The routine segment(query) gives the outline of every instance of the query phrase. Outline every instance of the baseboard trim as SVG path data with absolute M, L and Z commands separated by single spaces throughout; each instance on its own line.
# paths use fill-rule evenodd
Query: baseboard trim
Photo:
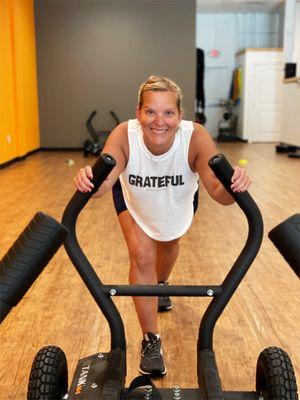
M 17 162 L 25 160 L 28 156 L 32 155 L 41 151 L 55 151 L 59 152 L 72 151 L 82 151 L 82 148 L 73 148 L 67 147 L 63 148 L 53 147 L 40 147 L 40 148 L 29 151 L 29 152 L 22 156 L 14 158 L 6 162 L 0 164 L 0 169 L 6 168 L 7 167 Z
M 81 148 L 75 147 L 42 147 L 38 150 L 43 151 L 57 151 L 61 152 L 68 151 L 83 151 L 82 146 Z

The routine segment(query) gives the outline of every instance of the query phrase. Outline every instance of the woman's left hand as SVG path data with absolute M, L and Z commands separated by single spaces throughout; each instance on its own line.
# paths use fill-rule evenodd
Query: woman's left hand
M 237 166 L 235 167 L 234 168 L 234 172 L 231 179 L 232 183 L 231 188 L 234 193 L 239 193 L 247 191 L 252 182 L 249 177 L 246 170 Z

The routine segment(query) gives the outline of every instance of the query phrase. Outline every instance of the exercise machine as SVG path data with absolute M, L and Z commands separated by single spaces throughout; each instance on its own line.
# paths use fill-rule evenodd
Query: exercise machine
M 218 132 L 217 141 L 222 142 L 230 142 L 236 140 L 237 120 L 237 116 L 233 112 L 234 104 L 233 100 L 229 99 L 221 99 L 219 103 L 222 110 L 222 116 L 218 124 Z
M 300 279 L 300 212 L 289 217 L 280 223 L 269 232 L 268 236 L 295 273 Z
M 84 156 L 86 157 L 91 154 L 95 156 L 99 156 L 101 152 L 110 133 L 110 131 L 103 131 L 94 129 L 93 121 L 98 111 L 94 110 L 87 119 L 86 123 L 86 127 L 92 139 L 86 139 L 83 145 Z M 111 110 L 109 114 L 113 117 L 116 127 L 120 123 L 119 119 L 115 112 Z
M 76 237 L 76 222 L 79 214 L 94 193 L 104 181 L 115 165 L 115 161 L 110 155 L 102 154 L 93 167 L 93 178 L 94 188 L 91 193 L 83 193 L 76 191 L 65 209 L 61 224 L 43 214 L 37 216 L 43 220 L 31 241 L 38 237 L 47 244 L 46 249 L 41 251 L 31 243 L 24 243 L 24 231 L 10 250 L 1 267 L 1 274 L 6 284 L 6 290 L 0 297 L 5 309 L 4 317 L 19 300 L 62 242 L 74 266 L 108 322 L 111 336 L 111 347 L 109 352 L 99 352 L 79 360 L 72 382 L 68 386 L 67 358 L 61 348 L 54 346 L 46 346 L 37 353 L 32 365 L 28 388 L 27 400 L 142 400 L 289 400 L 298 400 L 296 379 L 291 361 L 287 353 L 277 347 L 269 347 L 262 351 L 258 358 L 256 373 L 256 388 L 252 391 L 223 391 L 213 348 L 213 331 L 217 321 L 251 265 L 260 247 L 263 235 L 263 222 L 261 214 L 256 204 L 248 192 L 240 193 L 233 193 L 230 188 L 233 169 L 222 153 L 210 158 L 209 164 L 214 173 L 234 198 L 247 218 L 249 230 L 245 245 L 221 285 L 193 286 L 169 285 L 104 285 L 96 273 L 80 246 Z M 116 296 L 166 296 L 178 296 L 210 297 L 211 301 L 201 320 L 197 343 L 197 365 L 198 387 L 189 389 L 177 387 L 157 389 L 150 378 L 141 376 L 136 378 L 128 388 L 125 387 L 126 369 L 126 342 L 123 321 L 112 299 Z M 34 273 L 24 276 L 22 272 L 9 272 L 10 266 L 22 258 L 22 253 L 26 254 L 28 270 L 36 269 Z M 49 244 L 44 232 L 53 231 L 53 245 Z M 38 268 L 34 268 L 34 256 L 40 260 Z M 19 285 L 20 279 L 27 280 L 26 285 Z

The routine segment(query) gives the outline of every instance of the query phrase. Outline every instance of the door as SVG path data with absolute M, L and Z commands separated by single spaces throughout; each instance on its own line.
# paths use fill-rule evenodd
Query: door
M 252 83 L 250 91 L 250 108 L 249 117 L 251 116 L 249 123 L 249 142 L 271 142 L 280 140 L 281 130 L 282 96 L 283 64 L 281 60 L 254 60 L 250 69 L 252 76 Z M 281 58 L 281 53 L 279 53 L 279 58 Z

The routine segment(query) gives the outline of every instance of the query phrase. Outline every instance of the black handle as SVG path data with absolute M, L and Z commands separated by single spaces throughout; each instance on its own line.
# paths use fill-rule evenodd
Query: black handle
M 216 322 L 251 265 L 256 256 L 261 244 L 263 236 L 263 221 L 260 211 L 255 202 L 247 191 L 242 193 L 234 193 L 231 189 L 231 180 L 234 170 L 223 154 L 216 154 L 209 161 L 209 165 L 217 177 L 237 203 L 244 213 L 247 219 L 249 229 L 246 243 L 238 258 L 225 278 L 222 284 L 222 290 L 220 294 L 214 298 L 208 307 L 202 318 L 199 331 L 198 346 L 198 351 L 209 349 L 212 350 L 213 330 Z
M 111 155 L 104 153 L 99 156 L 99 157 L 95 164 L 94 164 L 92 168 L 93 176 L 92 183 L 94 184 L 94 188 L 90 195 L 94 194 L 99 188 L 101 184 L 102 184 L 116 164 L 116 161 Z
M 112 156 L 107 154 L 101 154 L 92 168 L 94 189 L 88 193 L 83 193 L 77 190 L 69 202 L 64 212 L 62 220 L 63 225 L 70 231 L 64 243 L 65 248 L 73 264 L 77 270 L 108 322 L 111 330 L 111 345 L 112 349 L 119 348 L 126 350 L 125 334 L 122 320 L 111 298 L 105 294 L 102 283 L 79 245 L 76 235 L 76 221 L 79 214 L 91 197 L 105 180 L 116 164 L 116 162 Z
M 115 159 L 111 155 L 103 153 L 99 157 L 96 162 L 92 167 L 93 179 L 91 180 L 94 185 L 93 191 L 87 193 L 83 193 L 78 190 L 76 191 L 66 207 L 62 220 L 63 225 L 72 230 L 75 226 L 76 218 L 80 212 L 90 199 L 94 193 L 98 191 L 98 190 L 101 185 L 105 180 L 116 164 Z
M 0 262 L 0 323 L 14 306 L 16 306 L 51 259 L 63 242 L 68 233 L 67 229 L 61 224 L 48 215 L 39 211 L 20 235 Z
M 234 198 L 236 202 L 246 215 L 254 215 L 256 211 L 257 206 L 248 192 L 248 191 L 240 193 L 238 192 L 233 192 L 231 188 L 232 183 L 231 179 L 234 172 L 234 169 L 226 158 L 222 153 L 218 153 L 209 159 L 208 164 L 213 171 L 216 176 L 220 181 L 228 192 Z
M 234 172 L 234 170 L 228 161 L 223 154 L 220 153 L 215 155 L 211 157 L 208 163 L 211 169 L 212 169 L 216 176 L 221 182 L 228 191 L 231 192 L 230 185 L 231 187 L 231 178 Z

